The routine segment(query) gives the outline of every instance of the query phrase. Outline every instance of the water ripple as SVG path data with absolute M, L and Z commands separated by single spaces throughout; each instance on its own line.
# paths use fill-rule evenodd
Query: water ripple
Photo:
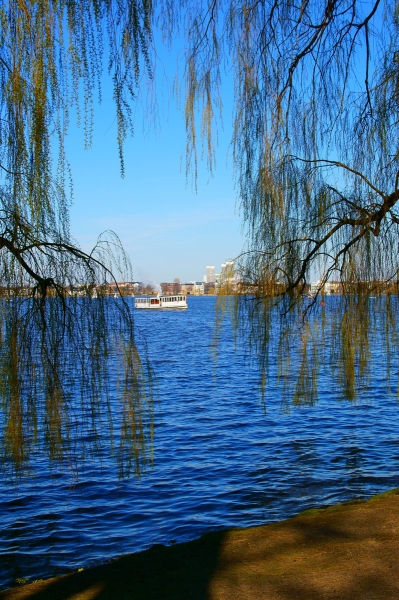
M 216 368 L 209 349 L 212 336 L 214 298 L 191 298 L 187 312 L 137 313 L 137 322 L 146 335 L 152 360 L 158 377 L 160 402 L 156 407 L 154 469 L 139 480 L 119 482 L 114 463 L 105 458 L 100 466 L 87 460 L 76 485 L 71 485 L 71 472 L 49 471 L 45 461 L 39 460 L 35 479 L 14 487 L 3 481 L 0 486 L 0 507 L 2 518 L 0 537 L 1 563 L 0 567 L 1 587 L 11 585 L 16 577 L 46 577 L 107 560 L 122 553 L 138 551 L 157 543 L 168 544 L 195 538 L 205 532 L 223 528 L 252 526 L 285 518 L 310 507 L 325 506 L 355 498 L 363 498 L 399 485 L 399 449 L 398 404 L 387 392 L 385 380 L 377 370 L 373 383 L 373 403 L 355 406 L 336 400 L 326 384 L 320 384 L 321 400 L 317 406 L 293 409 L 290 413 L 281 413 L 281 399 L 277 396 L 268 403 L 266 415 L 257 393 L 258 382 L 256 369 L 245 360 L 245 348 L 234 349 L 234 341 L 228 326 L 224 331 Z

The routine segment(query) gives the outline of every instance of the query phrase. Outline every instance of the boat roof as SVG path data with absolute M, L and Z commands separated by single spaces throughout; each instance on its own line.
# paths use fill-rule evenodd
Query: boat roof
M 186 294 L 179 293 L 179 294 L 168 295 L 150 296 L 136 296 L 137 300 L 139 298 L 151 300 L 154 299 L 172 298 L 181 297 L 186 298 Z

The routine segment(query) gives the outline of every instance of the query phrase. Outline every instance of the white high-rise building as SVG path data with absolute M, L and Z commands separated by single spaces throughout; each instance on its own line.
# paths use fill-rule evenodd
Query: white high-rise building
M 228 279 L 233 279 L 235 274 L 234 269 L 234 261 L 227 261 L 221 265 L 221 272 L 220 276 L 223 278 Z
M 215 266 L 206 266 L 206 277 L 205 281 L 208 283 L 215 283 Z

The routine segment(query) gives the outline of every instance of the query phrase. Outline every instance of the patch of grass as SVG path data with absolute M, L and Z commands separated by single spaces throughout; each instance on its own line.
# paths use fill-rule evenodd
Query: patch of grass
M 25 585 L 29 582 L 29 578 L 25 578 L 19 577 L 14 580 L 16 585 L 21 586 L 21 585 Z
M 385 498 L 393 496 L 399 495 L 399 488 L 394 488 L 387 491 L 373 496 L 368 499 L 357 499 L 346 501 L 342 503 L 328 506 L 313 508 L 308 509 L 299 513 L 292 518 L 296 518 L 306 516 L 312 516 L 317 515 L 323 512 L 331 512 L 340 510 L 345 507 L 353 505 L 361 504 L 365 504 L 369 502 L 376 502 Z
M 399 495 L 399 488 L 394 488 L 392 489 L 387 491 L 383 493 L 371 497 L 368 501 L 370 502 L 374 502 L 387 497 Z

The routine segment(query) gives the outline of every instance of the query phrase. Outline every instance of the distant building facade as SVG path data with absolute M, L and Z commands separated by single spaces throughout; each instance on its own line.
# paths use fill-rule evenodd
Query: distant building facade
M 206 275 L 205 282 L 208 283 L 215 283 L 215 266 L 206 266 Z
M 193 292 L 194 294 L 203 295 L 205 290 L 205 282 L 192 282 L 193 284 Z
M 188 295 L 190 295 L 194 293 L 194 285 L 191 281 L 190 283 L 182 283 L 181 286 L 181 293 Z
M 181 294 L 182 292 L 182 284 L 179 282 L 174 282 L 170 283 L 166 282 L 161 283 L 160 286 L 161 284 L 162 295 L 168 295 L 166 296 Z
M 313 296 L 318 293 L 327 294 L 338 294 L 342 293 L 342 286 L 341 282 L 337 281 L 329 281 L 324 284 L 319 280 L 310 284 L 310 292 Z
M 208 282 L 204 283 L 204 294 L 211 294 L 211 295 L 216 293 L 216 283 L 214 282 Z

